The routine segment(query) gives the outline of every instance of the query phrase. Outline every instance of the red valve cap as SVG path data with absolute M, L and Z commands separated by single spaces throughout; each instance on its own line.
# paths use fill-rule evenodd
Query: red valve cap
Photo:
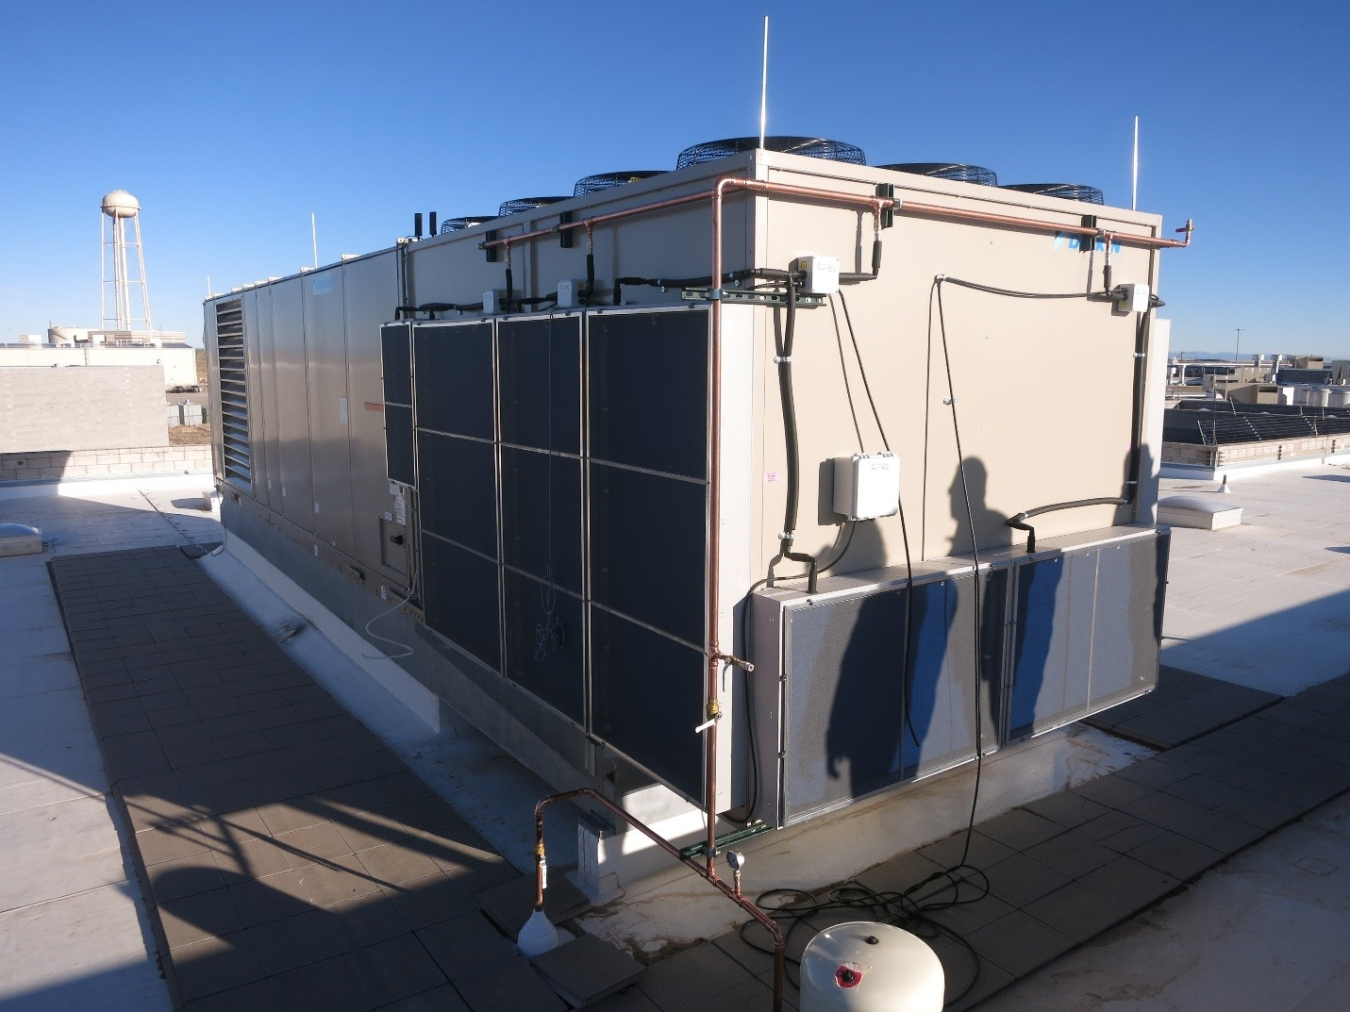
M 838 986 L 847 989 L 857 987 L 863 976 L 862 969 L 855 964 L 843 964 L 836 970 L 835 979 Z

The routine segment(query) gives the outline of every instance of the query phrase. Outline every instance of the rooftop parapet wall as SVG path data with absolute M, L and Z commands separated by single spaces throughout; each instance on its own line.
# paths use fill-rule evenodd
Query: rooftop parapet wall
M 73 451 L 118 449 L 130 447 L 165 446 L 168 442 L 164 405 L 163 370 L 155 365 L 69 369 L 47 368 L 0 367 L 0 454 L 29 453 L 47 450 Z
M 1350 435 L 1342 435 L 1299 438 L 1282 441 L 1263 441 L 1216 446 L 1164 441 L 1163 445 L 1163 464 L 1198 466 L 1214 468 L 1226 466 L 1270 463 L 1301 459 L 1315 459 L 1350 452 Z
M 0 454 L 0 482 L 93 479 L 154 476 L 172 474 L 203 474 L 211 472 L 211 446 L 204 444 L 183 446 L 157 446 L 107 450 L 51 451 Z
M 0 346 L 0 368 L 9 367 L 135 366 L 154 365 L 162 367 L 164 388 L 197 386 L 196 349 L 188 347 L 62 347 L 41 345 L 28 347 L 20 346 Z

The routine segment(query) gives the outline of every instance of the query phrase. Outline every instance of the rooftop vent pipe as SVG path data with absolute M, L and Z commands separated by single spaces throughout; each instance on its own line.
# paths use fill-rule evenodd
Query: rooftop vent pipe
M 621 186 L 658 175 L 662 174 L 663 170 L 635 170 L 633 171 L 604 173 L 587 176 L 577 181 L 574 187 L 573 197 L 579 196 Z
M 569 196 L 550 196 L 546 197 L 535 197 L 519 198 L 502 203 L 499 208 L 498 216 L 503 217 L 544 206 L 569 199 Z
M 861 148 L 844 142 L 821 138 L 786 136 L 769 136 L 764 139 L 764 148 L 768 150 L 848 163 L 866 165 L 866 159 Z M 711 161 L 754 150 L 760 146 L 758 136 L 709 141 L 686 148 L 679 155 L 676 168 Z
M 1097 204 L 1104 204 L 1102 189 L 1087 185 L 1064 183 L 1026 183 L 1024 184 L 1005 184 L 1002 188 L 1037 194 L 1054 196 L 1065 199 Z
M 882 169 L 929 176 L 990 186 L 999 186 L 997 175 L 993 170 L 979 166 L 959 163 L 936 163 L 921 162 L 917 163 L 892 163 L 878 166 Z
M 478 215 L 476 216 L 466 216 L 448 219 L 441 223 L 439 234 L 445 234 L 469 228 L 495 219 L 498 215 Z

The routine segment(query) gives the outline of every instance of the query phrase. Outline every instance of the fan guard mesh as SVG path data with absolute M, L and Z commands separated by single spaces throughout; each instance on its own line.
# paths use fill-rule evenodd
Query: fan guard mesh
M 1063 183 L 1028 183 L 1024 184 L 1006 184 L 1002 188 L 1057 197 L 1100 205 L 1104 203 L 1103 191 L 1095 187 L 1081 184 Z
M 626 185 L 630 183 L 662 174 L 662 170 L 635 170 L 631 171 L 604 173 L 586 176 L 576 182 L 573 193 L 574 197 Z
M 786 136 L 772 136 L 764 138 L 764 146 L 767 150 L 862 165 L 867 164 L 862 148 L 844 142 L 821 138 Z M 760 147 L 758 136 L 716 140 L 694 145 L 682 151 L 677 160 L 677 169 L 691 165 L 721 159 L 738 153 L 750 151 Z
M 974 183 L 989 186 L 998 186 L 997 174 L 993 170 L 979 166 L 959 163 L 937 163 L 922 162 L 918 163 L 892 163 L 879 166 L 884 169 Z

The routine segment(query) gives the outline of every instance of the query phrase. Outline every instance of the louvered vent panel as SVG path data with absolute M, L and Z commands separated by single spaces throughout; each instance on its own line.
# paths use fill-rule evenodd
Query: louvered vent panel
M 249 428 L 249 407 L 247 386 L 242 301 L 218 304 L 216 309 L 222 441 L 224 475 L 227 480 L 251 492 L 251 462 Z

